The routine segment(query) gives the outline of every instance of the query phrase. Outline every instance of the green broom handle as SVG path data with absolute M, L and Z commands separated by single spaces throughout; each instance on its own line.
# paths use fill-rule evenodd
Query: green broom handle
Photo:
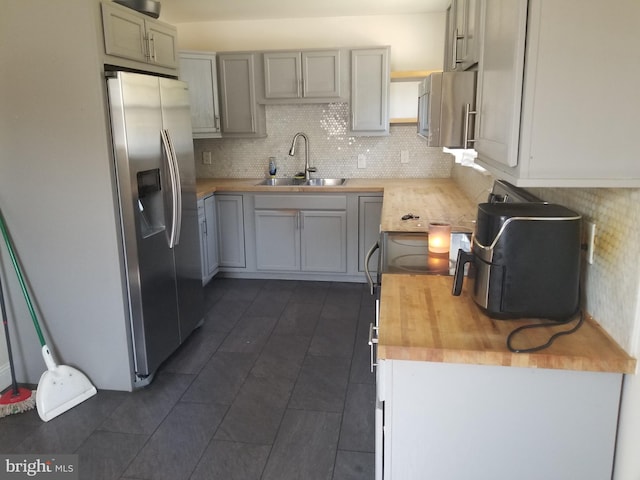
M 23 294 L 41 345 L 41 346 L 45 346 L 46 343 L 42 332 L 33 306 L 17 259 L 3 218 L 2 212 L 0 210 L 0 226 L 9 254 L 12 263 L 15 271 Z

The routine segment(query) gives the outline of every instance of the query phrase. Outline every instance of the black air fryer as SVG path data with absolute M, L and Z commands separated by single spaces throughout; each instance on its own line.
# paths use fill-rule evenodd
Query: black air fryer
M 580 244 L 581 216 L 563 206 L 544 203 L 483 203 L 478 206 L 477 222 L 471 253 L 459 251 L 454 283 L 453 294 L 459 295 L 462 287 L 464 264 L 472 261 L 475 267 L 475 276 L 473 290 L 474 301 L 491 317 L 502 318 L 536 317 L 563 320 L 569 318 L 579 310 Z

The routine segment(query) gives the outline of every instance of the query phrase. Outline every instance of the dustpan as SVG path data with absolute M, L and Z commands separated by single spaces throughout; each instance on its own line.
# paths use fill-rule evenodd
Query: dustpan
M 42 354 L 48 369 L 41 375 L 36 392 L 36 407 L 40 418 L 44 421 L 48 421 L 63 413 L 89 398 L 97 393 L 96 388 L 82 372 L 70 366 L 56 364 L 48 347 L 45 343 L 42 347 Z
M 2 215 L 0 210 L 0 226 L 8 251 L 37 334 L 42 348 L 42 353 L 47 369 L 40 377 L 36 393 L 36 406 L 38 414 L 43 421 L 48 421 L 65 412 L 97 393 L 96 388 L 83 373 L 73 367 L 56 364 L 45 340 L 19 264 Z

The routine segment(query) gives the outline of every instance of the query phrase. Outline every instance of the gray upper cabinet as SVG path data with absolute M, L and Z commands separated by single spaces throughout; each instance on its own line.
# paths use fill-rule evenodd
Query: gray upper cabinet
M 264 99 L 328 99 L 340 97 L 341 68 L 340 55 L 340 50 L 309 51 L 273 52 L 267 52 L 263 54 L 264 62 Z
M 356 135 L 387 135 L 389 131 L 389 100 L 390 80 L 389 47 L 380 48 L 352 49 L 351 55 L 351 134 Z
M 193 138 L 216 138 L 221 136 L 217 78 L 216 53 L 188 52 L 180 52 L 180 78 L 188 83 L 191 108 Z
M 264 106 L 256 103 L 256 84 L 255 61 L 258 53 L 242 53 L 218 54 L 218 63 L 219 86 L 223 136 L 242 137 L 262 137 L 266 135 L 266 118 Z
M 174 69 L 178 68 L 177 43 L 177 31 L 175 27 L 152 19 L 133 10 L 111 2 L 103 2 L 101 6 L 105 48 L 106 55 L 122 58 L 155 66 L 164 67 Z
M 445 52 L 444 71 L 463 71 L 472 67 L 478 63 L 479 51 L 480 5 L 480 0 L 452 0 L 451 4 L 447 11 L 446 35 L 445 40 Z
M 639 104 L 636 91 L 640 81 L 640 62 L 630 62 L 629 58 L 637 58 L 638 33 L 634 21 L 640 17 L 640 3 L 635 0 L 620 0 L 613 8 L 608 2 L 585 2 L 578 0 L 485 0 L 482 12 L 482 36 L 479 66 L 475 149 L 478 153 L 477 162 L 495 175 L 519 186 L 578 187 L 640 187 L 640 162 L 633 160 Z M 575 20 L 579 11 L 580 22 Z

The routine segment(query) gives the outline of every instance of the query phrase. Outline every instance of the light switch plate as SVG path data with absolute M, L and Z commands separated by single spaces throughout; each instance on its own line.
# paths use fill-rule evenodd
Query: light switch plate
M 409 151 L 405 150 L 402 150 L 401 153 L 401 163 L 404 164 L 409 163 Z
M 206 165 L 211 165 L 212 163 L 211 151 L 205 151 L 203 152 L 202 153 L 202 163 Z
M 358 154 L 357 167 L 359 169 L 365 169 L 366 167 L 366 155 L 362 154 Z

